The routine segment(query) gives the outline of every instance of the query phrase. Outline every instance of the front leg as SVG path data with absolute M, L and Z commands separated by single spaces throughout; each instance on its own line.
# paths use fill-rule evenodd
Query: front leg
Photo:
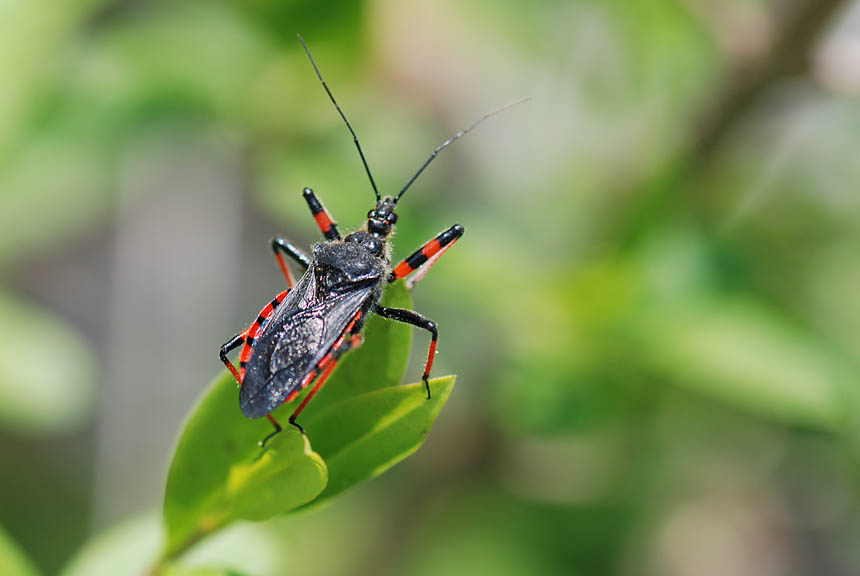
M 340 240 L 341 237 L 337 228 L 337 223 L 331 216 L 316 196 L 312 189 L 308 188 L 304 188 L 303 195 L 315 220 L 322 233 L 327 240 Z
M 392 308 L 388 308 L 376 305 L 375 312 L 383 317 L 412 325 L 424 329 L 431 333 L 431 342 L 429 347 L 428 356 L 424 372 L 422 377 L 427 393 L 427 399 L 431 397 L 429 382 L 429 376 L 435 356 L 438 338 L 438 329 L 435 322 L 412 310 Z
M 440 233 L 398 264 L 390 274 L 388 280 L 392 282 L 412 275 L 407 281 L 407 287 L 410 289 L 427 274 L 429 270 L 447 250 L 451 248 L 454 244 L 464 233 L 465 229 L 459 225 L 455 225 Z

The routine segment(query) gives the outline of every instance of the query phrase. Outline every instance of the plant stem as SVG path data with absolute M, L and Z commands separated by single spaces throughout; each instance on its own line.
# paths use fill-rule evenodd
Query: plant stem
M 165 567 L 171 562 L 178 559 L 201 540 L 214 533 L 226 526 L 226 522 L 220 521 L 209 523 L 205 528 L 201 527 L 183 542 L 176 546 L 163 550 L 153 566 L 146 571 L 145 576 L 158 576 Z

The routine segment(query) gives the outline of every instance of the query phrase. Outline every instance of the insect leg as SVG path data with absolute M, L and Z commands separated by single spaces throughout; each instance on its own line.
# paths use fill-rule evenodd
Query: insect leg
M 414 311 L 405 309 L 389 308 L 377 306 L 374 311 L 382 317 L 413 325 L 423 329 L 431 333 L 431 342 L 429 348 L 427 360 L 422 378 L 427 392 L 427 398 L 431 398 L 429 383 L 429 376 L 435 356 L 438 338 L 438 329 L 435 322 Z
M 284 261 L 283 254 L 290 256 L 305 272 L 311 264 L 311 260 L 309 256 L 289 241 L 279 236 L 275 236 L 270 242 L 271 247 L 273 251 L 290 289 L 294 288 L 295 282 L 294 277 Z
M 464 228 L 459 225 L 454 225 L 439 234 L 398 264 L 388 277 L 389 283 L 404 278 L 417 271 L 415 275 L 407 281 L 410 289 L 424 276 L 435 263 L 464 233 Z
M 237 370 L 227 357 L 227 354 L 231 351 L 237 348 L 244 343 L 248 332 L 248 329 L 236 335 L 227 342 L 221 346 L 219 355 L 221 360 L 233 375 L 237 382 L 240 382 L 240 376 Z
M 322 233 L 327 240 L 340 240 L 341 237 L 337 228 L 337 222 L 333 220 L 331 216 L 316 196 L 312 189 L 308 188 L 304 188 L 303 195 Z
M 312 389 L 299 406 L 289 418 L 289 422 L 303 433 L 303 428 L 295 421 L 306 406 L 322 387 L 336 366 L 340 357 L 345 353 L 351 349 L 360 346 L 363 341 L 362 334 L 354 334 L 350 339 L 345 341 L 340 347 L 332 351 L 330 355 L 330 359 L 326 361 L 325 367 L 317 381 Z M 320 366 L 324 363 L 321 362 Z
M 271 422 L 274 427 L 274 431 L 269 434 L 262 441 L 258 441 L 258 445 L 263 448 L 267 442 L 272 438 L 282 431 L 282 427 L 274 418 L 271 414 L 267 414 L 266 417 Z

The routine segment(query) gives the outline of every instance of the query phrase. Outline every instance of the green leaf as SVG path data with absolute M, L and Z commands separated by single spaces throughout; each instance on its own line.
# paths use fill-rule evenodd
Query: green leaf
M 35 567 L 17 543 L 8 535 L 4 529 L 0 525 L 0 574 L 7 576 L 36 576 L 39 574 Z
M 0 363 L 4 367 L 0 374 L 0 427 L 27 434 L 55 434 L 65 432 L 82 424 L 89 416 L 95 403 L 96 393 L 95 381 L 97 372 L 92 351 L 73 329 L 55 317 L 10 294 L 0 291 Z M 46 353 L 50 353 L 50 361 L 45 361 Z
M 322 459 L 312 451 L 308 439 L 290 427 L 271 440 L 264 451 L 256 443 L 272 430 L 267 419 L 247 420 L 239 409 L 235 383 L 228 373 L 215 380 L 187 422 L 175 452 L 168 475 L 164 507 L 164 515 L 167 537 L 165 555 L 170 556 L 178 553 L 201 537 L 237 520 L 262 520 L 288 512 L 312 500 L 324 489 L 327 479 L 326 466 Z
M 374 390 L 400 385 L 407 366 L 414 327 L 409 325 L 383 318 L 374 314 L 368 320 L 364 330 L 365 341 L 361 347 L 345 356 L 317 396 L 302 414 L 302 423 L 310 420 L 333 404 L 353 396 Z M 403 281 L 399 281 L 388 286 L 381 302 L 381 306 L 397 308 L 412 308 L 412 298 Z
M 672 383 L 769 418 L 787 423 L 830 429 L 838 428 L 846 419 L 844 396 L 848 384 L 857 381 L 857 370 L 811 336 L 793 327 L 783 319 L 751 300 L 712 299 L 696 303 L 676 301 L 674 311 L 664 311 L 648 324 L 643 341 L 647 352 L 643 355 L 651 367 Z
M 310 440 L 321 443 L 337 468 L 334 488 L 326 493 L 326 498 L 381 472 L 418 449 L 453 386 L 453 377 L 432 381 L 434 396 L 428 402 L 419 383 L 403 387 L 399 385 L 406 368 L 413 327 L 374 316 L 367 321 L 365 345 L 345 357 L 313 403 L 299 417 L 309 436 L 305 437 L 289 426 L 271 441 L 264 452 L 255 444 L 272 430 L 267 419 L 247 420 L 239 410 L 237 389 L 231 376 L 226 372 L 215 381 L 190 418 L 178 444 L 168 476 L 164 509 L 167 538 L 165 557 L 174 557 L 201 537 L 237 520 L 259 521 L 283 514 L 310 502 L 322 492 L 328 480 L 326 461 L 311 449 Z M 389 286 L 382 301 L 385 306 L 409 308 L 412 300 L 402 281 Z M 284 422 L 298 404 L 294 402 L 277 409 L 274 416 Z
M 430 380 L 432 398 L 427 400 L 423 382 L 371 391 L 331 405 L 312 419 L 308 418 L 304 425 L 318 452 L 325 459 L 329 472 L 329 482 L 322 494 L 315 500 L 314 504 L 327 499 L 363 481 L 379 475 L 414 452 L 421 446 L 438 414 L 450 395 L 454 385 L 455 376 L 446 377 Z

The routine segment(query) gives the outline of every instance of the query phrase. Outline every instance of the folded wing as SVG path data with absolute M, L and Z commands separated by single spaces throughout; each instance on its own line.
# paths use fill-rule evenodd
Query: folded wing
M 329 351 L 334 343 L 371 294 L 372 286 L 355 288 L 339 295 L 329 295 L 323 300 L 301 309 L 297 304 L 301 294 L 296 294 L 296 300 L 286 299 L 260 333 L 254 346 L 254 352 L 246 368 L 246 374 L 240 392 L 240 406 L 246 417 L 253 418 L 262 417 L 276 408 L 293 392 L 299 389 L 308 375 Z

